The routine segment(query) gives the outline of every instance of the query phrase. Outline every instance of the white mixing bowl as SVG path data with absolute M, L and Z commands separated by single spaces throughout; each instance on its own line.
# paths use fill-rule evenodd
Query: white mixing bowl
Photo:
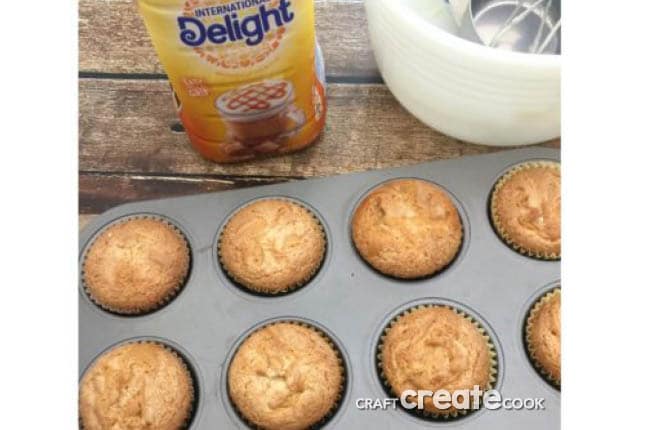
M 494 49 L 464 40 L 455 35 L 456 28 L 448 6 L 444 0 L 365 0 L 371 39 L 379 68 L 387 85 L 403 106 L 422 121 L 443 133 L 468 142 L 498 146 L 522 145 L 543 142 L 560 136 L 560 91 L 561 57 L 557 55 L 534 55 Z

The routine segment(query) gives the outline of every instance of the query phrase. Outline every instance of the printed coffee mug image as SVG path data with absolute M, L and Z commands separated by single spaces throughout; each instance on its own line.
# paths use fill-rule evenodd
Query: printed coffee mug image
M 266 80 L 239 87 L 223 94 L 217 98 L 215 105 L 226 126 L 226 135 L 229 142 L 226 150 L 233 155 L 238 156 L 273 153 L 279 150 L 288 138 L 305 124 L 305 114 L 294 105 L 295 98 L 293 85 L 289 81 L 281 80 Z

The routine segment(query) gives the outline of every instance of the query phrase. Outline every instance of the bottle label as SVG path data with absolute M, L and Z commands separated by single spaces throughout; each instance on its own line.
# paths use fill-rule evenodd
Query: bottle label
M 322 71 L 317 65 L 323 59 L 317 59 L 313 0 L 139 0 L 140 10 L 157 52 L 173 87 L 180 117 L 194 147 L 205 156 L 216 161 L 239 161 L 265 155 L 290 152 L 308 145 L 315 139 L 324 126 L 326 103 L 324 86 L 321 79 Z

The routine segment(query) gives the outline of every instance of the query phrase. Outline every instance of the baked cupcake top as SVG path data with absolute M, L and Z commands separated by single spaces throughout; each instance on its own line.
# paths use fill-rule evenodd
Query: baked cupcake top
M 540 299 L 533 308 L 527 322 L 527 347 L 532 360 L 542 373 L 552 381 L 559 385 L 561 382 L 561 293 L 559 288 L 549 293 Z
M 326 250 L 326 242 L 322 226 L 310 211 L 296 203 L 281 199 L 263 199 L 255 202 L 239 210 L 227 223 L 221 235 L 218 251 L 223 268 L 238 284 L 254 291 L 271 294 L 281 293 L 303 285 L 313 277 L 321 265 Z
M 314 329 L 293 323 L 286 322 L 269 325 L 251 334 L 239 348 L 230 365 L 228 373 L 228 383 L 230 398 L 241 415 L 249 422 L 264 429 L 273 430 L 299 430 L 308 428 L 324 419 L 336 407 L 343 385 L 343 371 L 337 353 L 334 348 L 323 335 Z
M 135 430 L 179 430 L 184 428 L 191 416 L 194 390 L 191 376 L 182 360 L 177 355 L 161 345 L 153 343 L 130 343 L 115 348 L 100 356 L 82 378 L 79 397 L 81 423 L 84 430 L 130 429 Z
M 395 395 L 399 396 L 406 390 L 448 390 L 452 395 L 454 390 L 467 389 L 471 390 L 476 385 L 485 390 L 491 382 L 491 374 L 493 365 L 487 338 L 470 319 L 447 307 L 435 306 L 417 308 L 399 317 L 387 331 L 380 346 L 381 366 L 383 376 Z M 424 411 L 437 415 L 453 415 L 458 412 L 453 406 L 445 410 L 437 409 L 430 397 L 424 401 Z
M 402 179 L 386 183 L 371 191 L 360 204 L 356 210 L 352 222 L 352 234 L 354 243 L 362 258 L 375 268 L 384 274 L 399 278 L 410 279 L 431 275 L 441 270 L 451 263 L 459 251 L 462 241 L 463 231 L 461 222 L 457 209 L 449 196 L 441 188 L 423 180 L 411 179 Z
M 496 185 L 491 200 L 491 211 L 493 223 L 497 232 L 507 243 L 520 252 L 528 255 L 546 259 L 556 259 L 560 257 L 561 251 L 561 175 L 560 164 L 555 162 L 534 162 L 519 165 L 503 176 Z
M 162 220 L 147 218 L 132 218 L 109 227 L 94 240 L 85 256 L 83 264 L 83 283 L 88 293 L 97 304 L 111 311 L 127 314 L 136 314 L 156 309 L 173 296 L 182 286 L 188 274 L 190 261 L 189 249 L 185 238 L 174 228 Z

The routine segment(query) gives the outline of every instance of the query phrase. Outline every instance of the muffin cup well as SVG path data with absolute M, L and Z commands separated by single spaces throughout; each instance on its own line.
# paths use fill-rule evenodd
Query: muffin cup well
M 321 269 L 326 259 L 328 246 L 328 238 L 323 223 L 314 210 L 301 202 L 290 198 L 280 196 L 276 197 L 271 196 L 256 199 L 245 204 L 239 207 L 232 213 L 228 217 L 219 232 L 216 247 L 216 254 L 219 265 L 228 279 L 237 287 L 247 293 L 267 297 L 279 297 L 293 293 L 305 286 L 314 279 Z M 222 258 L 221 248 L 223 233 L 233 217 L 237 215 L 240 211 L 258 202 L 267 200 L 276 201 L 283 201 L 297 206 L 307 211 L 317 224 L 323 239 L 323 248 L 320 261 L 308 275 L 291 286 L 281 290 L 272 291 L 256 289 L 247 285 L 228 269 Z
M 534 303 L 528 312 L 526 320 L 524 337 L 527 355 L 530 361 L 541 377 L 554 387 L 560 390 L 561 386 L 561 380 L 553 378 L 553 376 L 536 360 L 536 351 L 532 342 L 531 339 L 533 325 L 532 324 L 533 320 L 544 304 L 548 303 L 552 298 L 561 293 L 561 287 L 555 287 L 540 296 Z
M 348 236 L 356 255 L 365 266 L 376 273 L 382 276 L 395 281 L 408 283 L 421 281 L 431 279 L 440 276 L 458 263 L 466 249 L 469 238 L 469 219 L 465 209 L 460 200 L 446 187 L 432 180 L 420 177 L 412 176 L 400 176 L 378 182 L 367 189 L 358 197 L 347 220 Z M 354 220 L 358 211 L 367 198 L 371 196 L 374 192 L 392 183 L 405 180 L 409 180 L 423 182 L 440 189 L 451 201 L 458 215 L 461 224 L 460 235 L 460 243 L 454 255 L 447 264 L 430 273 L 421 276 L 413 277 L 402 277 L 382 271 L 365 258 L 358 246 L 354 238 Z
M 456 306 L 443 303 L 426 303 L 413 306 L 401 311 L 395 316 L 385 325 L 380 334 L 375 353 L 375 359 L 376 370 L 384 390 L 396 398 L 400 398 L 400 394 L 395 392 L 385 375 L 383 369 L 383 350 L 385 338 L 392 327 L 404 316 L 415 311 L 426 308 L 445 308 L 451 310 L 471 322 L 481 334 L 487 344 L 490 361 L 489 380 L 487 386 L 481 388 L 484 392 L 488 390 L 493 389 L 496 385 L 499 369 L 496 346 L 488 332 L 475 317 Z M 475 410 L 454 410 L 449 413 L 435 413 L 421 409 L 416 408 L 409 410 L 401 408 L 408 413 L 417 417 L 434 421 L 450 421 L 462 418 L 480 410 L 480 408 Z M 482 397 L 480 403 L 482 408 Z
M 496 212 L 496 204 L 494 196 L 513 175 L 526 169 L 542 167 L 549 167 L 560 170 L 560 163 L 556 161 L 542 161 L 530 161 L 521 163 L 511 168 L 498 179 L 490 194 L 489 213 L 491 223 L 498 236 L 512 249 L 522 254 L 532 258 L 549 261 L 553 261 L 560 260 L 561 255 L 556 253 L 545 253 L 528 249 L 516 243 L 508 234 L 504 228 L 499 217 Z
M 192 256 L 189 242 L 186 235 L 171 221 L 163 217 L 151 214 L 137 214 L 123 217 L 116 220 L 96 232 L 85 248 L 82 256 L 80 280 L 82 288 L 90 301 L 101 309 L 110 313 L 122 316 L 141 316 L 152 313 L 164 307 L 177 297 L 186 284 L 190 275 L 192 263 Z M 145 219 L 158 221 L 168 226 L 175 232 L 185 245 L 187 256 L 187 266 L 183 268 L 186 274 L 176 287 L 171 290 L 164 298 L 151 306 L 145 308 L 135 309 L 121 309 L 109 306 L 95 298 L 92 293 L 86 282 L 85 275 L 86 259 L 89 251 L 95 244 L 97 239 L 114 227 L 137 219 Z
M 141 338 L 121 342 L 108 348 L 97 355 L 85 370 L 79 384 L 79 389 L 81 386 L 81 382 L 88 372 L 93 368 L 100 358 L 117 349 L 124 346 L 134 344 L 152 344 L 160 346 L 174 355 L 182 363 L 184 372 L 191 382 L 190 403 L 190 407 L 185 418 L 182 430 L 186 430 L 190 428 L 193 422 L 198 409 L 198 403 L 199 399 L 198 395 L 199 391 L 198 378 L 189 361 L 182 353 L 172 346 L 162 341 L 146 338 Z M 84 430 L 82 418 L 79 413 L 79 429 Z
M 229 404 L 239 419 L 251 429 L 258 430 L 263 430 L 263 428 L 250 421 L 246 417 L 239 409 L 230 396 L 228 381 L 228 375 L 230 366 L 239 349 L 244 343 L 248 339 L 254 334 L 265 328 L 278 324 L 293 324 L 307 328 L 317 333 L 331 346 L 337 357 L 342 384 L 336 399 L 329 411 L 322 419 L 311 426 L 308 430 L 317 430 L 322 428 L 331 421 L 341 406 L 348 384 L 348 372 L 341 348 L 337 344 L 327 333 L 320 328 L 303 320 L 290 318 L 280 318 L 267 323 L 263 323 L 251 330 L 243 337 L 239 340 L 234 349 L 229 356 L 227 364 L 224 368 L 225 392 Z

